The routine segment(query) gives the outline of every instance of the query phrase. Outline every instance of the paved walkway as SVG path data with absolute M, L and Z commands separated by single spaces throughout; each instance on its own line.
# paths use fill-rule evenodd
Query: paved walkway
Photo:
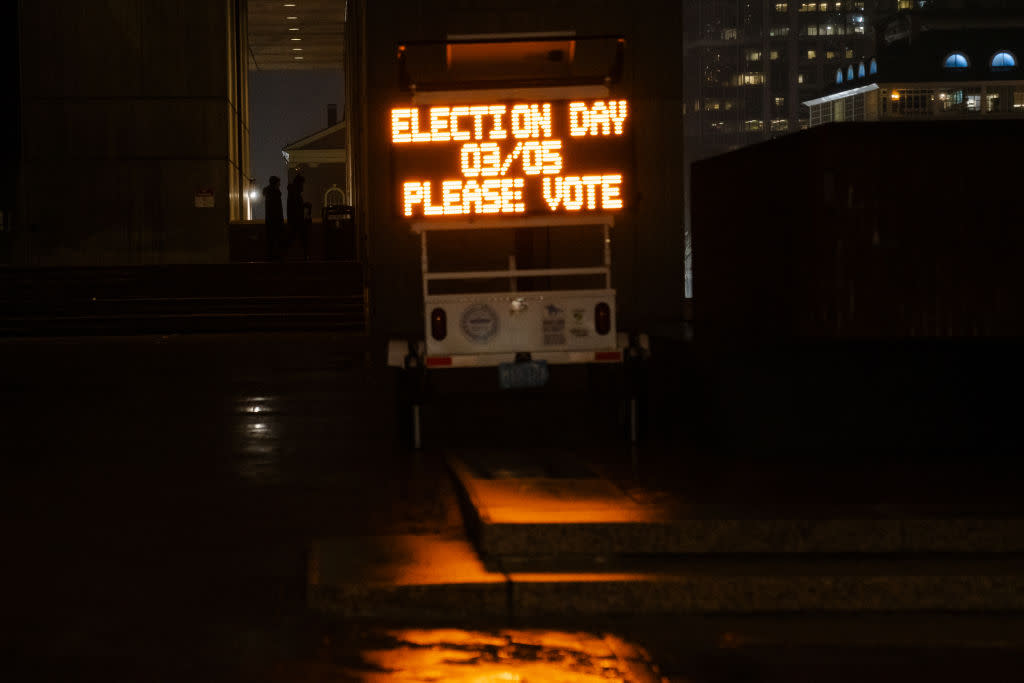
M 36 680 L 262 681 L 335 680 L 347 666 L 355 679 L 375 672 L 360 668 L 376 637 L 418 625 L 492 634 L 514 628 L 588 634 L 599 640 L 611 633 L 648 648 L 670 678 L 681 680 L 801 680 L 800 672 L 858 669 L 827 664 L 813 647 L 792 652 L 818 630 L 810 616 L 793 632 L 775 617 L 752 625 L 707 617 L 608 623 L 597 617 L 567 623 L 553 614 L 529 623 L 479 623 L 450 614 L 432 623 L 322 622 L 305 609 L 309 550 L 316 539 L 349 538 L 388 548 L 391 537 L 439 537 L 457 542 L 463 526 L 440 452 L 412 455 L 395 440 L 396 416 L 388 371 L 366 365 L 365 351 L 343 335 L 283 334 L 1 341 L 0 408 L 4 417 L 5 499 L 9 507 L 9 588 L 0 635 L 18 660 L 28 660 Z M 541 400 L 502 397 L 499 411 L 477 397 L 481 409 L 460 414 L 470 437 L 500 434 L 501 424 L 536 424 L 540 444 L 600 451 L 617 429 L 581 413 L 563 395 Z M 978 646 L 953 654 L 942 669 L 956 672 L 1015 661 L 1019 621 L 977 615 L 976 621 L 953 623 L 924 642 L 956 642 L 965 633 L 980 634 Z M 884 674 L 888 654 L 871 643 L 835 653 L 832 662 L 876 662 L 858 670 Z M 878 631 L 877 625 L 838 625 L 830 642 Z M 932 617 L 892 625 L 887 634 L 926 633 Z M 545 400 L 558 405 L 565 421 L 546 422 Z M 629 456 L 616 448 L 607 461 L 629 468 Z M 650 462 L 653 451 L 642 451 L 640 464 Z M 921 644 L 905 640 L 896 648 L 912 648 Z M 765 637 L 788 631 L 792 638 Z

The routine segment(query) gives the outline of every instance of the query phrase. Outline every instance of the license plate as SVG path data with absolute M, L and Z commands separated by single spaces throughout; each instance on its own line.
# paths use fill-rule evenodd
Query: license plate
M 503 363 L 499 365 L 499 381 L 502 389 L 531 388 L 544 386 L 548 382 L 549 373 L 546 361 L 529 361 L 514 363 Z

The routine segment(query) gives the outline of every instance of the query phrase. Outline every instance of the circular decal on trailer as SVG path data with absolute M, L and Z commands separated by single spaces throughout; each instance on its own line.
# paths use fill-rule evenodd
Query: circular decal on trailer
M 495 336 L 498 330 L 498 315 L 494 309 L 486 304 L 475 304 L 468 307 L 461 316 L 461 329 L 469 340 L 479 343 L 485 343 Z

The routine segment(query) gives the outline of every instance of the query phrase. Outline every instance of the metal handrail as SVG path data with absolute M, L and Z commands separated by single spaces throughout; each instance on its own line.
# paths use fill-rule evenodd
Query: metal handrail
M 424 273 L 424 279 L 431 280 L 487 279 L 513 277 L 595 275 L 607 275 L 610 269 L 604 265 L 599 267 L 557 268 L 537 269 L 512 269 L 488 271 L 440 272 Z

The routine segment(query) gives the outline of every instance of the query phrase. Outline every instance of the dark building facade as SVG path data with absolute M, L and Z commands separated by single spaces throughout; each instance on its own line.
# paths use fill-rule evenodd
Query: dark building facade
M 613 233 L 613 286 L 618 290 L 620 330 L 679 318 L 682 302 L 683 262 L 683 162 L 682 133 L 681 8 L 678 2 L 647 2 L 642 12 L 621 2 L 590 2 L 582 12 L 578 4 L 562 0 L 476 3 L 360 0 L 349 3 L 346 42 L 348 120 L 352 134 L 350 149 L 353 197 L 358 223 L 367 232 L 371 299 L 376 330 L 396 334 L 422 336 L 422 282 L 420 274 L 420 241 L 410 228 L 410 222 L 395 214 L 389 126 L 391 108 L 411 101 L 412 95 L 400 76 L 397 45 L 419 41 L 444 41 L 452 36 L 489 36 L 494 39 L 518 35 L 620 36 L 625 40 L 622 77 L 610 87 L 614 97 L 628 98 L 632 120 L 636 197 L 630 197 L 630 208 L 617 218 Z M 443 70 L 445 52 L 441 50 L 438 62 Z M 484 81 L 497 74 L 477 73 Z
M 247 194 L 252 189 L 249 168 L 247 0 L 120 0 L 102 3 L 84 3 L 73 0 L 35 0 L 19 4 L 21 151 L 16 217 L 6 236 L 6 259 L 13 264 L 48 265 L 115 265 L 187 262 L 222 262 L 228 259 L 228 222 L 247 218 Z
M 1017 450 L 1015 388 L 1024 377 L 1019 340 L 1024 331 L 1024 286 L 1017 274 L 1024 247 L 1018 202 L 1024 137 L 1016 120 L 832 123 L 693 164 L 693 221 L 696 333 L 693 351 L 707 403 L 703 420 L 722 439 L 758 455 L 804 451 L 820 458 L 842 453 L 898 457 L 923 449 L 932 454 L 956 450 L 974 457 L 990 449 L 1008 454 Z M 736 177 L 757 177 L 745 202 L 736 202 L 732 185 Z

